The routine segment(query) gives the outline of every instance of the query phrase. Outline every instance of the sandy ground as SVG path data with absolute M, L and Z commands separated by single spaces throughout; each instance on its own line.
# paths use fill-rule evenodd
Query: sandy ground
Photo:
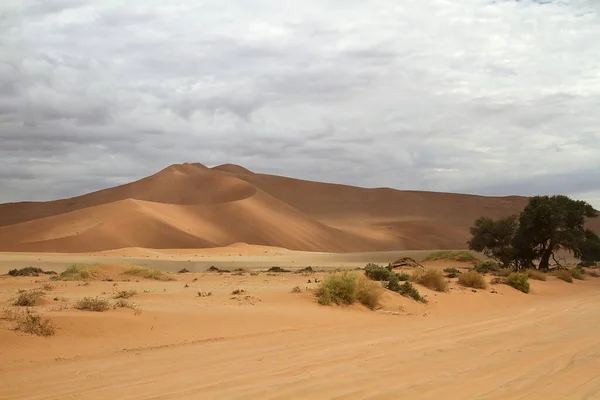
M 328 273 L 307 274 L 254 272 L 168 274 L 175 280 L 163 282 L 122 276 L 123 265 L 102 265 L 97 267 L 108 281 L 74 282 L 49 281 L 49 277 L 0 277 L 0 308 L 16 308 L 9 305 L 19 289 L 39 288 L 47 282 L 53 286 L 33 309 L 57 324 L 57 333 L 48 339 L 11 331 L 10 321 L 0 320 L 0 399 L 445 399 L 600 399 L 600 279 L 591 278 L 569 284 L 551 277 L 545 282 L 531 281 L 532 292 L 527 295 L 501 284 L 482 290 L 465 289 L 453 282 L 448 293 L 437 293 L 416 285 L 429 300 L 427 306 L 386 291 L 380 309 L 374 312 L 357 305 L 348 308 L 319 306 L 314 299 L 314 278 L 321 279 Z M 132 289 L 138 293 L 129 299 L 142 313 L 126 308 L 97 313 L 75 310 L 72 305 L 85 296 L 97 296 L 113 302 L 115 292 Z M 465 266 L 456 263 L 437 262 L 430 267 Z M 211 296 L 199 297 L 197 292 L 212 292 Z M 231 294 L 236 289 L 246 290 L 242 295 Z M 302 289 L 301 293 L 291 293 L 295 285 Z

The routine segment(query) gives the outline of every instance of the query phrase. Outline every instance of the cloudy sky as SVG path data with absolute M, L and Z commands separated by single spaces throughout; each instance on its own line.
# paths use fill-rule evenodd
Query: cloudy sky
M 172 163 L 200 162 L 209 166 L 230 162 L 261 172 L 362 186 L 444 191 L 493 195 L 562 193 L 587 200 L 600 209 L 600 2 L 596 0 L 296 0 L 170 0 L 161 1 L 3 0 L 0 5 L 0 202 L 56 199 L 124 183 L 152 174 Z

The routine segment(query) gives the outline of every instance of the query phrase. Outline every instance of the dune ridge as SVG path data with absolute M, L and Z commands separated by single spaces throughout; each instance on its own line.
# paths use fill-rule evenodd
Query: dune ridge
M 386 188 L 369 189 L 335 184 L 322 183 L 256 173 L 237 165 L 227 164 L 211 168 L 198 163 L 172 165 L 150 176 L 131 183 L 68 199 L 44 202 L 9 203 L 0 205 L 0 251 L 57 252 L 92 252 L 131 247 L 162 249 L 171 248 L 206 248 L 228 246 L 238 242 L 306 251 L 339 252 L 464 248 L 470 224 L 481 214 L 496 217 L 518 213 L 526 203 L 526 197 L 487 197 L 433 192 L 403 191 Z

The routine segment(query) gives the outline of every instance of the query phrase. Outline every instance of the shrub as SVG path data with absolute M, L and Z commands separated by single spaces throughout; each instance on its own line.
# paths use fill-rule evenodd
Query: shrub
M 411 276 L 411 281 L 418 283 L 428 288 L 433 290 L 442 292 L 447 290 L 448 284 L 442 272 L 438 270 L 428 269 L 424 270 L 416 270 Z
M 391 274 L 388 281 L 384 285 L 386 289 L 396 292 L 401 289 L 400 288 L 400 280 L 398 274 Z
M 33 267 L 24 267 L 26 268 L 9 270 L 8 275 L 13 276 L 39 276 L 39 275 L 44 273 L 44 272 L 41 268 Z
M 395 275 L 399 281 L 409 281 L 410 277 L 410 274 L 406 272 L 399 272 L 401 273 L 396 273 Z
M 573 278 L 580 280 L 584 280 L 584 275 L 585 273 L 582 268 L 578 268 L 576 267 L 570 269 L 569 272 Z
M 56 329 L 53 323 L 49 320 L 30 310 L 17 312 L 10 310 L 4 310 L 3 317 L 16 323 L 13 329 L 19 331 L 39 336 L 44 336 L 46 337 L 54 335 Z
M 446 273 L 446 277 L 450 278 L 454 278 L 458 277 L 461 273 L 461 271 L 456 268 L 446 268 L 442 271 L 445 273 Z
M 398 290 L 396 292 L 403 296 L 411 298 L 415 300 L 423 303 L 427 303 L 427 300 L 421 296 L 417 289 L 409 282 L 404 282 L 403 284 L 399 286 Z
M 596 278 L 600 277 L 600 273 L 599 275 L 596 271 L 589 271 L 588 274 L 590 276 Z
M 58 277 L 58 279 L 66 281 L 78 281 L 91 279 L 95 278 L 98 274 L 98 272 L 93 270 L 88 266 L 84 265 L 78 265 L 75 264 L 68 266 L 66 270 L 61 273 Z
M 120 299 L 113 304 L 113 309 L 122 308 L 128 308 L 133 310 L 134 311 L 134 315 L 138 315 L 141 314 L 141 310 L 138 306 L 123 299 Z
M 158 280 L 163 281 L 168 281 L 173 279 L 167 276 L 163 272 L 146 267 L 136 266 L 131 266 L 124 270 L 123 274 L 132 276 L 136 276 L 148 279 Z
M 511 273 L 506 279 L 506 284 L 524 293 L 529 293 L 530 289 L 530 286 L 527 275 L 522 273 Z
M 527 274 L 528 278 L 541 281 L 545 281 L 548 279 L 547 278 L 546 274 L 538 270 L 533 269 L 529 269 L 528 271 L 527 269 Z
M 366 306 L 372 309 L 377 306 L 381 293 L 381 288 L 380 286 L 353 272 L 342 272 L 344 273 L 331 275 L 324 279 L 321 283 L 316 292 L 317 300 L 319 304 L 326 305 L 334 304 L 343 306 L 352 304 L 357 301 Z
M 75 308 L 80 310 L 98 312 L 102 312 L 107 311 L 110 307 L 108 301 L 101 299 L 88 297 L 84 297 L 84 298 L 78 301 Z
M 121 291 L 115 294 L 114 298 L 117 299 L 126 299 L 131 297 L 137 294 L 138 293 L 134 290 L 129 290 L 125 291 Z
M 246 292 L 245 290 L 241 289 L 234 289 L 236 290 L 232 291 L 232 295 L 238 295 L 245 294 Z
M 554 274 L 556 277 L 557 278 L 566 282 L 571 283 L 573 282 L 573 277 L 571 273 L 569 271 L 561 269 L 561 270 L 556 271 Z
M 467 271 L 467 272 L 460 274 L 458 278 L 458 282 L 463 286 L 468 287 L 479 289 L 487 289 L 487 283 L 483 275 L 475 271 Z
M 21 306 L 28 307 L 35 306 L 36 300 L 43 294 L 39 291 L 21 291 L 18 296 L 13 303 L 14 306 Z
M 51 291 L 55 288 L 54 287 L 53 285 L 49 283 L 46 283 L 41 285 L 40 289 L 46 291 Z
M 302 290 L 299 286 L 295 286 L 291 291 L 293 293 L 301 293 L 302 291 Z
M 370 263 L 365 266 L 365 274 L 369 279 L 377 281 L 388 281 L 393 273 L 388 269 L 384 267 L 374 264 Z
M 286 273 L 291 271 L 285 269 L 278 266 L 273 266 L 267 270 L 267 272 L 276 273 Z
M 191 271 L 186 268 L 183 268 L 178 271 L 179 274 L 186 273 L 190 273 Z
M 500 267 L 498 263 L 491 261 L 486 261 L 476 265 L 473 269 L 477 272 L 483 274 L 487 273 L 500 271 Z
M 502 268 L 494 272 L 494 275 L 501 277 L 508 277 L 511 273 L 515 272 L 509 268 Z
M 208 297 L 212 296 L 212 292 L 205 292 L 199 291 L 197 293 L 199 298 L 200 297 Z
M 476 263 L 480 261 L 476 256 L 471 253 L 467 251 L 440 251 L 429 254 L 423 261 L 448 260 L 452 260 L 460 262 L 467 262 Z
M 312 267 L 310 266 L 304 268 L 299 270 L 298 272 L 311 273 L 315 272 L 314 271 Z

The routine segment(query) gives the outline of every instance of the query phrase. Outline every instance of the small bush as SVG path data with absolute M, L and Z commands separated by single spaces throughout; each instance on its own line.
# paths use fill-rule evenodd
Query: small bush
M 232 295 L 238 295 L 245 294 L 246 292 L 245 290 L 241 289 L 235 289 L 232 293 Z
M 131 266 L 124 270 L 123 273 L 125 275 L 136 276 L 148 279 L 158 280 L 163 281 L 168 281 L 173 279 L 167 276 L 163 272 L 149 268 L 145 267 L 137 266 Z
M 305 273 L 313 273 L 314 271 L 312 267 L 310 266 L 304 268 L 299 270 L 298 272 Z
M 411 276 L 411 281 L 418 283 L 428 288 L 436 291 L 443 292 L 447 290 L 448 284 L 442 272 L 438 270 L 428 269 L 424 270 L 416 270 Z
M 486 261 L 476 265 L 473 269 L 477 272 L 483 274 L 484 274 L 492 272 L 497 272 L 501 269 L 498 263 L 491 261 Z
M 15 323 L 14 330 L 39 336 L 44 336 L 46 337 L 54 335 L 56 329 L 53 323 L 49 320 L 30 310 L 17 312 L 10 310 L 4 310 L 2 318 L 10 320 Z
M 483 275 L 475 271 L 467 271 L 467 272 L 460 274 L 458 278 L 458 282 L 463 286 L 468 287 L 479 289 L 487 289 L 487 283 Z
M 423 261 L 449 260 L 461 262 L 467 262 L 476 263 L 480 261 L 476 256 L 471 253 L 467 251 L 440 251 L 429 254 Z
M 36 300 L 43 294 L 39 291 L 21 291 L 18 296 L 13 303 L 14 306 L 19 306 L 28 307 L 35 306 Z
M 46 283 L 41 285 L 40 289 L 46 291 L 51 291 L 55 288 L 54 287 L 53 285 L 49 283 Z
M 588 274 L 590 276 L 596 278 L 600 277 L 600 273 L 599 275 L 598 272 L 594 271 L 589 271 Z
M 446 268 L 442 271 L 447 274 L 446 275 L 447 278 L 454 278 L 458 277 L 461 273 L 461 271 L 456 268 Z
M 569 271 L 561 269 L 555 272 L 554 275 L 559 279 L 569 283 L 573 283 L 573 277 L 571 273 Z
M 190 273 L 191 271 L 186 268 L 182 268 L 184 269 L 181 269 L 177 272 L 180 274 L 186 273 Z
M 522 273 L 511 273 L 506 279 L 506 284 L 524 293 L 529 293 L 530 289 L 530 286 L 527 275 Z
M 41 268 L 33 267 L 24 267 L 26 268 L 9 270 L 8 275 L 13 276 L 39 276 L 40 274 L 44 274 L 44 272 Z
M 584 280 L 584 275 L 585 273 L 582 268 L 576 268 L 578 267 L 574 268 L 570 268 L 569 272 L 574 279 L 583 280 Z
M 388 281 L 393 273 L 388 269 L 384 267 L 374 264 L 370 263 L 365 266 L 365 274 L 369 279 L 377 281 Z
M 398 274 L 391 274 L 388 281 L 384 285 L 386 289 L 396 292 L 401 289 L 400 288 L 400 282 Z
M 529 269 L 528 271 L 527 269 L 527 274 L 528 278 L 541 281 L 545 281 L 548 279 L 547 278 L 546 274 L 538 270 L 533 269 Z
M 133 290 L 128 290 L 126 291 L 121 291 L 115 294 L 114 299 L 126 299 L 131 297 L 137 294 L 137 291 Z
M 396 292 L 403 296 L 411 298 L 415 300 L 423 303 L 427 303 L 427 300 L 421 296 L 417 289 L 409 282 L 404 282 L 403 284 L 399 286 L 398 290 Z
M 98 274 L 97 271 L 92 270 L 89 266 L 83 265 L 78 265 L 74 264 L 69 266 L 68 266 L 66 270 L 61 273 L 58 277 L 59 280 L 68 281 L 83 281 L 95 278 Z
M 508 277 L 511 273 L 515 272 L 509 268 L 503 268 L 494 272 L 494 275 L 501 277 Z
M 406 272 L 399 272 L 401 273 L 396 273 L 395 275 L 398 279 L 400 281 L 409 281 L 410 277 L 410 274 Z
M 212 296 L 212 292 L 205 292 L 199 291 L 197 293 L 199 298 L 200 297 L 208 297 Z
M 273 266 L 267 270 L 267 272 L 276 273 L 286 273 L 291 271 L 282 268 L 278 266 Z
M 102 312 L 107 311 L 110 307 L 108 301 L 101 299 L 88 297 L 84 297 L 84 298 L 78 301 L 75 308 L 79 310 L 89 311 L 96 312 Z
M 345 273 L 331 275 L 326 278 L 320 285 L 317 290 L 316 295 L 318 303 L 324 305 L 329 305 L 334 304 L 343 306 L 352 304 L 357 301 L 366 306 L 372 309 L 377 306 L 381 293 L 381 287 L 352 272 L 343 272 Z
M 128 308 L 133 310 L 134 311 L 134 315 L 138 315 L 141 314 L 141 310 L 138 306 L 123 299 L 120 299 L 113 304 L 113 309 L 122 308 Z
M 301 293 L 302 291 L 302 290 L 299 286 L 295 286 L 291 291 L 293 293 Z

